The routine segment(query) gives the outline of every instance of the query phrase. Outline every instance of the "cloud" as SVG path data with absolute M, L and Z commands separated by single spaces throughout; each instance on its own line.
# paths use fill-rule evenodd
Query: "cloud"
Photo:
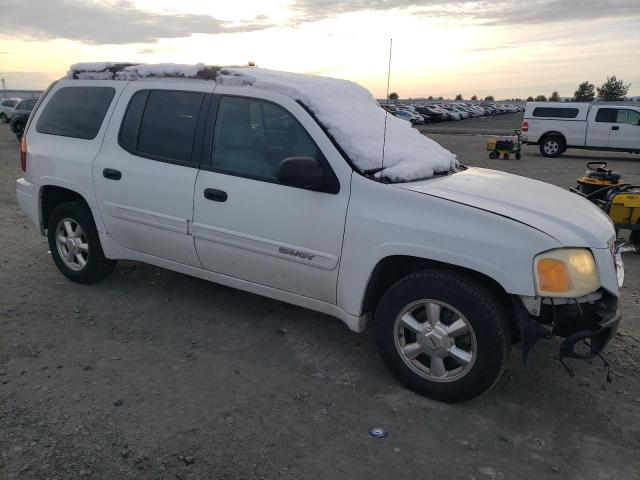
M 615 17 L 640 18 L 640 9 L 637 0 L 530 0 L 526 2 L 510 0 L 478 0 L 474 1 L 464 0 L 296 0 L 291 8 L 296 14 L 296 21 L 301 22 L 316 21 L 358 11 L 386 11 L 394 9 L 404 10 L 409 9 L 416 15 L 437 18 L 445 17 L 463 24 L 471 21 L 488 26 L 522 24 L 539 24 L 563 21 L 591 20 Z
M 168 14 L 149 12 L 136 7 L 130 0 L 119 0 L 114 3 L 96 3 L 86 0 L 30 0 L 26 11 L 24 0 L 3 0 L 0 17 L 0 32 L 32 39 L 67 39 L 89 44 L 110 44 L 153 43 L 162 38 L 175 38 L 188 37 L 195 33 L 206 34 L 234 33 L 261 30 L 271 26 L 261 17 L 244 24 L 230 23 L 207 15 L 191 14 Z

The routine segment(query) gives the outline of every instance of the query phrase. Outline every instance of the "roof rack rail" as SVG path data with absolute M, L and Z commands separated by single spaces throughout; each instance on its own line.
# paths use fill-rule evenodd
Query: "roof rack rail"
M 202 63 L 192 65 L 164 63 L 160 64 L 145 64 L 124 62 L 118 63 L 101 62 L 97 63 L 78 63 L 71 65 L 66 77 L 68 79 L 95 80 L 134 80 L 151 77 L 160 78 L 183 78 L 209 80 L 216 80 L 219 72 L 226 67 L 206 65 Z

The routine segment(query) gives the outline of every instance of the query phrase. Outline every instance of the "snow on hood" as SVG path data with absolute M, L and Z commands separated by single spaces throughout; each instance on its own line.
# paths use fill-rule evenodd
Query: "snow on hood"
M 378 104 L 369 91 L 354 82 L 332 78 L 275 71 L 252 67 L 228 67 L 221 70 L 216 79 L 218 84 L 230 86 L 247 86 L 276 92 L 300 101 L 312 111 L 358 168 L 362 171 L 380 169 L 382 156 L 385 119 L 387 123 L 384 163 L 384 170 L 375 176 L 388 178 L 393 181 L 407 181 L 430 177 L 436 173 L 452 171 L 459 165 L 455 155 L 420 133 L 407 122 L 385 112 Z

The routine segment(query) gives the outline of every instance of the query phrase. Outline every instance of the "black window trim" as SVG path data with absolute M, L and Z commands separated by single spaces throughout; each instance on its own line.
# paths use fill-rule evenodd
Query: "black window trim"
M 64 85 L 56 90 L 45 106 L 45 108 L 38 117 L 38 121 L 35 126 L 36 131 L 41 134 L 73 139 L 91 141 L 96 139 L 105 125 L 105 118 L 110 117 L 109 112 L 114 106 L 114 99 L 116 99 L 116 91 L 115 87 L 107 85 L 87 86 L 89 85 Z M 65 135 L 54 133 L 42 132 L 37 128 L 42 115 L 51 101 L 59 91 L 69 88 L 84 88 L 82 87 L 95 88 L 107 88 L 112 89 L 113 93 L 99 127 L 94 136 L 89 138 Z M 57 83 L 55 80 L 50 86 L 39 98 L 37 98 L 33 108 L 29 111 L 30 113 L 28 121 L 24 131 L 26 133 L 28 128 L 31 124 L 31 120 L 34 116 L 34 112 L 42 103 L 45 97 Z M 16 111 L 19 104 L 19 102 L 16 106 Z
M 163 88 L 143 88 L 133 92 L 127 103 L 127 105 L 121 118 L 117 138 L 119 146 L 131 155 L 160 162 L 192 168 L 198 169 L 202 167 L 203 158 L 202 151 L 202 145 L 206 120 L 207 119 L 211 101 L 211 93 L 197 90 L 190 90 Z M 143 152 L 137 150 L 141 126 L 149 97 L 152 91 L 171 92 L 181 92 L 201 94 L 202 97 L 192 144 L 191 161 L 183 161 Z M 136 148 L 130 149 L 124 146 L 121 140 L 123 123 L 129 109 L 134 96 L 143 91 L 145 95 L 144 104 L 136 126 L 135 141 Z
M 231 94 L 218 94 L 214 93 L 211 107 L 209 111 L 206 128 L 206 134 L 202 151 L 203 159 L 200 169 L 216 173 L 253 180 L 285 187 L 331 194 L 337 195 L 340 191 L 340 184 L 339 180 L 324 154 L 313 138 L 300 122 L 295 115 L 282 105 L 278 103 L 263 98 Z M 298 124 L 309 137 L 316 147 L 320 155 L 319 162 L 329 178 L 329 184 L 324 189 L 312 189 L 300 187 L 295 187 L 283 184 L 276 179 L 272 179 L 220 169 L 213 166 L 213 143 L 220 102 L 224 97 L 239 98 L 256 101 L 260 101 L 272 104 L 286 111 Z

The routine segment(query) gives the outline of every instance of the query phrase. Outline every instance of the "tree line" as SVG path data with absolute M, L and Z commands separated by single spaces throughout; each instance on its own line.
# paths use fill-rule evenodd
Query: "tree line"
M 578 102 L 590 102 L 596 99 L 603 101 L 620 101 L 625 99 L 631 84 L 626 84 L 614 75 L 607 78 L 605 82 L 600 86 L 596 88 L 595 85 L 587 81 L 581 83 L 575 92 L 571 101 Z M 562 101 L 558 91 L 553 91 L 548 98 L 544 95 L 530 96 L 525 100 L 528 102 L 536 101 L 541 102 L 547 101 L 556 102 Z M 389 100 L 398 100 L 399 96 L 397 92 L 389 93 Z M 486 101 L 494 101 L 494 95 L 488 95 L 483 99 Z M 455 100 L 464 100 L 463 95 L 460 93 L 456 95 Z M 442 96 L 435 98 L 429 95 L 428 100 L 443 100 Z M 478 95 L 473 95 L 470 100 L 475 101 L 479 100 Z M 510 101 L 523 101 L 519 98 L 514 98 Z

